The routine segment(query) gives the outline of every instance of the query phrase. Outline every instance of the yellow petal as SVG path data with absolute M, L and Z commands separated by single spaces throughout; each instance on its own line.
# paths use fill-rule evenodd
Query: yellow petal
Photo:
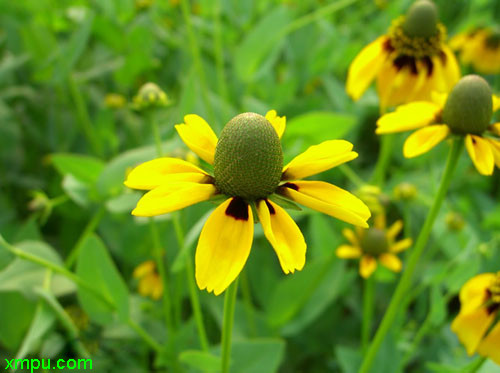
M 500 167 L 500 142 L 499 140 L 489 139 L 488 140 L 490 143 L 491 148 L 495 162 L 496 165 L 499 169 Z M 500 132 L 500 127 L 499 130 Z
M 461 306 L 461 312 L 466 313 L 470 312 L 480 307 L 485 303 L 488 298 L 488 289 L 492 282 L 495 280 L 496 276 L 494 273 L 484 273 L 479 275 L 478 275 L 467 281 L 461 289 L 459 295 Z
M 133 276 L 135 278 L 140 278 L 145 276 L 155 271 L 155 262 L 151 260 L 142 263 L 134 269 Z
M 195 256 L 196 272 L 196 280 L 199 288 L 218 295 L 224 291 L 237 277 L 245 265 L 251 249 L 254 229 L 254 222 L 251 208 L 240 198 L 231 198 L 224 202 L 214 210 L 203 227 L 198 243 Z
M 217 137 L 211 128 L 205 120 L 199 116 L 194 114 L 184 116 L 184 122 L 186 123 L 176 125 L 175 127 L 179 135 L 185 144 L 195 153 L 209 164 L 213 164 L 216 145 L 217 145 Z
M 365 47 L 355 58 L 349 67 L 346 85 L 346 91 L 354 100 L 358 100 L 374 79 L 382 66 L 388 57 L 388 53 L 384 48 L 384 43 L 386 43 L 388 39 L 385 35 L 377 39 Z
M 449 47 L 445 45 L 442 47 L 442 51 L 446 57 L 442 62 L 443 65 L 442 70 L 443 74 L 442 74 L 446 88 L 445 92 L 449 92 L 455 85 L 461 77 L 461 73 L 460 69 L 459 64 L 454 54 Z
M 319 181 L 295 181 L 291 183 L 284 184 L 280 191 L 292 200 L 311 208 L 344 221 L 359 226 L 367 228 L 368 224 L 365 222 L 370 218 L 371 214 L 368 208 L 361 200 L 350 193 L 340 188 L 328 183 Z
M 347 240 L 354 246 L 359 246 L 359 241 L 356 235 L 353 230 L 348 228 L 344 228 L 342 231 L 342 233 Z
M 362 277 L 366 279 L 370 277 L 376 269 L 377 267 L 377 263 L 374 257 L 373 257 L 369 255 L 365 255 L 361 258 L 359 266 L 359 272 Z
M 393 244 L 389 249 L 390 252 L 394 253 L 398 253 L 403 251 L 409 248 L 413 243 L 412 239 L 410 238 L 406 238 L 404 239 L 399 241 Z
M 465 139 L 465 144 L 470 157 L 476 168 L 480 174 L 485 175 L 490 175 L 493 173 L 495 160 L 494 159 L 493 151 L 489 142 L 485 139 L 479 136 L 468 134 Z
M 392 224 L 391 227 L 388 228 L 386 235 L 389 240 L 393 240 L 398 236 L 401 231 L 403 227 L 403 222 L 402 220 L 398 220 Z
M 304 267 L 306 256 L 306 244 L 302 234 L 299 228 L 293 220 L 284 209 L 272 202 L 267 200 L 262 200 L 258 202 L 257 209 L 258 215 L 266 237 L 276 252 L 282 268 L 285 274 L 292 273 L 296 270 L 300 270 Z
M 436 146 L 448 136 L 450 132 L 448 125 L 430 125 L 432 126 L 425 127 L 416 131 L 408 137 L 404 144 L 403 153 L 406 158 L 412 158 L 427 152 Z
M 402 263 L 400 259 L 395 255 L 390 253 L 384 253 L 379 256 L 379 260 L 382 265 L 394 272 L 400 272 L 402 268 Z
M 347 245 L 341 245 L 336 249 L 336 253 L 337 257 L 344 259 L 352 259 L 361 257 L 362 253 L 361 249 L 359 247 Z
M 160 186 L 146 193 L 139 201 L 136 208 L 131 213 L 136 216 L 152 216 L 169 213 L 203 201 L 207 200 L 217 193 L 215 186 L 211 184 L 203 184 L 186 182 L 174 183 Z
M 493 105 L 493 112 L 500 110 L 500 96 L 492 95 Z
M 496 123 L 490 126 L 490 130 L 495 134 L 498 136 L 500 136 L 500 122 Z
M 452 331 L 456 334 L 458 338 L 465 347 L 469 355 L 473 355 L 476 350 L 484 335 L 495 319 L 495 313 L 490 313 L 486 307 L 481 307 L 473 311 L 465 313 L 462 310 L 454 320 L 451 325 Z
M 379 213 L 377 214 L 376 214 L 373 220 L 373 226 L 378 229 L 383 230 L 386 228 L 386 218 L 385 213 Z M 374 203 L 377 204 L 379 203 L 378 199 L 376 197 Z M 366 197 L 365 198 L 365 202 L 367 202 Z
M 469 33 L 467 32 L 463 32 L 454 36 L 450 39 L 448 43 L 453 50 L 457 50 L 461 49 L 465 45 L 469 38 Z
M 265 118 L 269 121 L 274 128 L 280 139 L 281 139 L 286 127 L 286 118 L 285 116 L 281 117 L 278 116 L 276 111 L 275 110 L 271 110 L 266 113 L 266 114 Z
M 358 154 L 352 151 L 353 146 L 350 142 L 343 140 L 330 140 L 310 147 L 304 152 L 296 157 L 284 167 L 282 180 L 292 180 L 301 179 L 324 171 L 332 168 L 356 158 Z
M 152 287 L 151 297 L 155 300 L 156 300 L 160 299 L 163 293 L 163 284 L 159 276 L 156 276 L 155 282 L 153 288 Z
M 500 322 L 497 322 L 496 326 L 490 332 L 483 340 L 478 347 L 478 353 L 483 356 L 487 357 L 492 360 L 497 364 L 500 365 Z
M 433 102 L 419 101 L 404 105 L 398 106 L 395 112 L 389 113 L 382 116 L 377 122 L 376 134 L 382 134 L 406 131 L 426 126 L 434 122 L 438 113 L 439 113 L 442 108 Z
M 136 167 L 128 174 L 127 179 L 124 183 L 127 187 L 136 189 L 147 190 L 153 189 L 161 185 L 176 182 L 199 182 L 206 178 L 207 174 L 201 169 L 189 162 L 175 158 L 169 158 L 165 157 L 156 159 L 143 163 Z

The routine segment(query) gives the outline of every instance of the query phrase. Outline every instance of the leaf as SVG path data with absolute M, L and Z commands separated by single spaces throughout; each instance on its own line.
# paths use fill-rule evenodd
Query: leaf
M 432 325 L 438 326 L 442 324 L 445 320 L 447 315 L 446 300 L 444 296 L 440 291 L 438 286 L 434 286 L 431 288 L 430 299 L 431 303 L 430 304 L 430 318 Z
M 284 357 L 285 349 L 285 343 L 282 339 L 261 338 L 248 341 L 234 342 L 232 346 L 231 361 L 231 373 L 273 373 L 277 371 Z
M 25 334 L 29 327 L 35 311 L 35 307 L 34 303 L 29 301 L 19 293 L 15 292 L 0 292 L 0 304 L 2 305 L 0 308 L 0 343 L 8 349 L 13 351 L 18 348 Z
M 88 283 L 92 285 L 95 290 L 108 300 L 107 303 L 90 291 L 79 286 L 78 289 L 78 297 L 83 308 L 94 321 L 104 325 L 110 322 L 115 311 L 117 312 L 123 322 L 128 320 L 129 308 L 129 296 L 127 286 L 119 273 L 102 241 L 95 235 L 90 235 L 82 245 L 77 262 L 76 269 L 76 274 Z
M 255 78 L 259 69 L 262 65 L 264 60 L 270 55 L 274 54 L 274 58 L 276 58 L 283 44 L 283 31 L 290 21 L 291 17 L 289 10 L 284 7 L 277 7 L 266 14 L 254 27 L 246 36 L 236 49 L 234 57 L 234 67 L 237 75 L 242 81 L 249 82 Z
M 130 213 L 136 205 L 139 200 L 142 196 L 142 193 L 136 191 L 129 193 L 124 193 L 107 201 L 106 206 L 107 210 L 112 213 L 126 213 L 124 212 Z
M 75 178 L 72 174 L 67 174 L 63 179 L 62 183 L 62 187 L 66 194 L 77 204 L 82 207 L 86 207 L 90 205 L 91 199 L 91 195 L 89 186 Z
M 64 176 L 68 174 L 72 175 L 78 180 L 88 185 L 93 185 L 97 180 L 104 167 L 104 163 L 97 158 L 89 156 L 77 154 L 56 153 L 51 155 L 51 161 L 59 173 Z
M 188 350 L 180 353 L 179 360 L 187 366 L 198 370 L 204 372 L 216 372 L 220 371 L 221 364 L 221 360 L 220 358 L 209 353 L 208 352 L 192 350 Z

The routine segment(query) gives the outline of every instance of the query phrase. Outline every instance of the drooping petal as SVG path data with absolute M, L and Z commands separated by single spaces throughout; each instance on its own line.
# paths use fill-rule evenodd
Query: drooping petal
M 466 282 L 460 291 L 459 297 L 461 305 L 461 313 L 467 313 L 472 311 L 480 307 L 485 303 L 488 298 L 488 292 L 487 290 L 496 277 L 495 273 L 484 273 L 474 277 Z
M 383 253 L 378 258 L 381 264 L 385 266 L 387 268 L 394 272 L 400 272 L 402 268 L 402 263 L 400 259 L 395 255 L 391 253 Z
M 328 183 L 319 181 L 295 181 L 292 183 L 286 183 L 280 188 L 280 192 L 294 201 L 321 212 L 352 224 L 366 228 L 368 227 L 367 221 L 371 215 L 369 209 L 361 200 L 350 193 L 340 188 Z
M 441 111 L 441 107 L 433 102 L 424 101 L 420 101 L 399 106 L 396 111 L 383 115 L 377 122 L 376 134 L 383 134 L 401 132 L 423 127 L 433 123 L 436 119 L 437 114 Z
M 401 231 L 403 227 L 403 221 L 401 220 L 396 220 L 388 229 L 386 235 L 389 240 L 393 240 L 398 236 Z
M 383 230 L 386 228 L 386 218 L 385 213 L 379 213 L 375 215 L 373 221 L 373 226 L 378 229 Z M 379 204 L 378 199 L 376 199 L 375 204 Z M 366 198 L 365 196 L 365 201 L 367 201 Z
M 388 57 L 389 53 L 385 50 L 384 45 L 388 40 L 387 36 L 382 36 L 366 46 L 355 58 L 349 67 L 346 85 L 346 91 L 354 100 L 358 100 L 375 78 L 384 63 Z
M 484 335 L 495 319 L 496 314 L 488 311 L 487 307 L 480 307 L 473 311 L 466 313 L 462 310 L 452 323 L 451 326 L 452 331 L 456 334 L 458 338 L 465 347 L 468 354 L 471 355 L 475 352 Z
M 359 272 L 362 277 L 366 279 L 370 277 L 376 269 L 377 267 L 377 263 L 376 259 L 372 256 L 368 255 L 364 255 L 361 259 L 360 261 L 359 268 Z
M 389 59 L 382 66 L 377 77 L 376 85 L 382 112 L 384 112 L 389 106 L 396 106 L 407 102 L 407 98 L 409 93 L 408 87 L 415 83 L 415 77 L 407 66 L 400 68 L 395 66 L 395 58 L 397 58 L 397 53 L 392 53 Z
M 442 74 L 444 81 L 446 85 L 446 89 L 445 92 L 449 92 L 459 80 L 461 75 L 459 64 L 454 54 L 448 46 L 444 45 L 442 51 L 445 57 L 442 61 L 443 66 L 442 69 Z
M 341 245 L 336 249 L 336 253 L 337 257 L 344 259 L 352 259 L 361 257 L 362 253 L 362 251 L 359 247 L 355 246 L 347 245 Z
M 266 114 L 265 118 L 269 121 L 274 128 L 280 139 L 281 139 L 286 127 L 286 117 L 284 116 L 280 117 L 275 110 L 271 110 L 266 113 Z
M 352 229 L 348 228 L 344 228 L 342 231 L 343 236 L 354 246 L 359 246 L 359 241 L 356 235 Z
M 494 159 L 493 151 L 489 142 L 485 139 L 479 136 L 467 134 L 465 140 L 465 144 L 470 157 L 476 168 L 480 174 L 485 175 L 490 175 L 493 173 L 495 160 Z
M 132 215 L 139 216 L 152 216 L 169 213 L 209 199 L 218 192 L 213 184 L 204 184 L 189 182 L 179 182 L 160 186 L 146 193 L 139 201 L 136 208 L 132 211 Z
M 432 126 L 425 127 L 416 131 L 407 138 L 404 144 L 403 153 L 406 158 L 412 158 L 427 152 L 436 146 L 448 136 L 450 132 L 448 125 L 430 125 Z
M 490 332 L 482 341 L 478 347 L 477 351 L 481 355 L 487 357 L 492 360 L 497 364 L 500 365 L 500 321 L 495 326 Z
M 493 105 L 493 112 L 500 110 L 500 96 L 492 95 Z
M 134 168 L 128 175 L 124 184 L 129 188 L 145 190 L 150 190 L 162 185 L 174 182 L 200 182 L 208 176 L 204 171 L 191 163 L 177 158 L 164 157 L 145 162 Z
M 329 140 L 310 147 L 304 152 L 296 157 L 283 168 L 283 175 L 282 180 L 295 180 L 304 178 L 324 171 L 332 168 L 356 158 L 358 154 L 352 151 L 353 146 L 350 142 L 343 140 Z
M 176 130 L 183 141 L 190 149 L 209 164 L 213 164 L 214 160 L 215 149 L 217 144 L 217 137 L 211 128 L 205 120 L 199 116 L 194 114 L 184 116 L 184 123 L 182 124 L 175 125 Z
M 277 255 L 284 273 L 287 274 L 296 270 L 300 270 L 304 267 L 306 256 L 306 244 L 303 236 L 299 228 L 286 211 L 276 204 L 268 200 L 262 200 L 258 202 L 257 209 L 258 215 L 266 237 L 273 247 Z
M 488 140 L 490 144 L 494 159 L 497 167 L 500 168 L 500 140 L 488 139 Z M 499 127 L 499 132 L 500 130 L 500 125 Z
M 496 123 L 494 123 L 494 124 L 490 126 L 490 129 L 495 135 L 500 136 L 500 122 Z
M 399 241 L 393 244 L 389 249 L 390 252 L 394 253 L 398 253 L 403 251 L 409 248 L 413 244 L 413 240 L 410 238 L 406 238 L 404 239 Z
M 224 291 L 237 277 L 245 265 L 251 249 L 254 229 L 254 222 L 251 208 L 240 198 L 230 198 L 217 207 L 207 220 L 201 232 L 195 256 L 196 272 L 196 280 L 199 288 L 218 295 Z

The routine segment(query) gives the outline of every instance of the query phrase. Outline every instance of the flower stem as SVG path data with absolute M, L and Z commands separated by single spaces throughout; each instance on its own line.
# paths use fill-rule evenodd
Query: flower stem
M 385 179 L 387 169 L 389 165 L 392 153 L 395 136 L 394 134 L 390 134 L 382 136 L 381 140 L 381 144 L 380 151 L 379 155 L 371 181 L 374 185 L 383 186 Z
M 214 5 L 213 16 L 214 30 L 213 35 L 216 69 L 217 78 L 219 95 L 225 100 L 228 101 L 228 91 L 225 74 L 224 65 L 223 40 L 222 42 L 221 14 L 221 0 L 216 0 Z
M 370 340 L 371 328 L 373 318 L 374 304 L 374 281 L 373 277 L 369 277 L 368 279 L 364 280 L 363 299 L 363 310 L 362 329 L 361 334 L 362 346 L 362 350 L 365 351 L 368 346 Z
M 159 129 L 159 126 L 154 113 L 150 113 L 149 116 L 149 120 L 151 124 L 155 141 L 157 155 L 160 157 L 163 157 L 162 146 L 161 137 Z
M 200 345 L 204 351 L 209 351 L 209 344 L 203 319 L 198 293 L 195 282 L 195 277 L 192 259 L 189 256 L 186 260 L 186 274 L 188 283 L 190 299 L 194 317 L 196 322 Z M 173 222 L 180 251 L 184 246 L 184 235 L 179 217 L 180 213 L 178 212 L 173 214 Z
M 356 173 L 350 166 L 346 164 L 341 164 L 338 168 L 344 175 L 350 181 L 357 187 L 359 188 L 365 185 L 366 184 Z
M 453 138 L 442 180 L 432 206 L 428 214 L 408 261 L 407 267 L 403 273 L 380 325 L 373 340 L 368 349 L 359 372 L 362 373 L 368 373 L 373 363 L 381 344 L 392 325 L 394 320 L 399 312 L 403 311 L 400 306 L 411 284 L 412 277 L 430 235 L 432 227 L 445 197 L 454 171 L 462 149 L 463 141 L 464 140 Z
M 470 366 L 468 370 L 466 370 L 466 373 L 476 373 L 482 366 L 486 361 L 488 359 L 485 357 L 478 357 Z
M 255 337 L 257 336 L 257 330 L 254 311 L 252 301 L 251 291 L 248 273 L 245 268 L 240 274 L 241 280 L 241 290 L 246 312 L 247 324 L 249 331 L 250 336 Z
M 234 321 L 235 305 L 237 292 L 238 282 L 237 278 L 229 287 L 226 291 L 224 303 L 223 328 L 222 331 L 222 366 L 221 373 L 229 373 L 230 371 L 231 340 Z

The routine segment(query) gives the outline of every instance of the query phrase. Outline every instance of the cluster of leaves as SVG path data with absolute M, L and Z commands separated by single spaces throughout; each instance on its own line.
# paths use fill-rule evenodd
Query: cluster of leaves
M 357 1 L 334 13 L 320 12 L 333 4 L 319 0 L 249 0 L 149 1 L 118 0 L 22 1 L 0 0 L 0 232 L 10 244 L 0 243 L 0 362 L 6 358 L 75 356 L 81 345 L 92 354 L 97 371 L 140 371 L 169 367 L 174 371 L 217 372 L 220 364 L 218 356 L 223 298 L 199 293 L 212 352 L 201 352 L 184 272 L 210 204 L 190 207 L 180 218 L 187 235 L 183 247 L 178 247 L 170 216 L 156 219 L 173 289 L 175 331 L 165 329 L 161 303 L 139 296 L 132 272 L 137 265 L 152 258 L 155 247 L 148 219 L 135 219 L 129 214 L 141 195 L 122 186 L 126 173 L 134 165 L 157 157 L 149 119 L 126 104 L 118 108 L 106 105 L 106 95 L 116 93 L 130 101 L 141 85 L 152 80 L 166 91 L 173 105 L 156 112 L 165 151 L 176 156 L 186 151 L 172 128 L 188 112 L 203 115 L 218 132 L 231 117 L 246 110 L 263 114 L 271 108 L 289 117 L 283 143 L 286 161 L 309 146 L 328 139 L 349 138 L 360 155 L 354 166 L 361 179 L 368 179 L 379 149 L 373 130 L 378 111 L 375 92 L 368 92 L 359 104 L 351 102 L 344 92 L 345 73 L 351 60 L 365 44 L 384 32 L 390 23 L 409 6 L 410 1 Z M 360 364 L 361 287 L 355 264 L 336 259 L 333 252 L 341 242 L 341 223 L 309 211 L 293 212 L 308 242 L 308 260 L 304 271 L 285 277 L 261 230 L 257 230 L 253 250 L 241 281 L 241 296 L 237 301 L 232 360 L 232 372 L 355 372 Z M 433 261 L 424 261 L 409 299 L 411 312 L 400 316 L 377 359 L 374 371 L 456 371 L 470 362 L 448 326 L 457 309 L 456 294 L 465 281 L 479 272 L 499 270 L 500 218 L 498 174 L 488 179 L 478 176 L 465 156 L 461 161 L 447 201 L 433 231 L 430 249 Z M 394 157 L 386 189 L 387 195 L 400 181 L 412 182 L 418 187 L 419 198 L 412 202 L 390 202 L 390 216 L 406 218 L 406 235 L 416 237 L 443 166 L 444 147 L 413 161 L 403 160 L 399 152 Z M 495 0 L 442 2 L 438 1 L 443 21 L 452 31 L 500 17 L 500 8 Z M 381 318 L 398 277 L 379 268 L 376 273 L 376 319 Z M 459 232 L 450 231 L 443 216 L 451 210 L 463 214 L 466 228 Z M 355 187 L 335 169 L 322 176 L 350 190 Z M 161 344 L 155 347 L 140 337 L 144 331 Z M 402 136 L 394 148 L 401 149 Z

